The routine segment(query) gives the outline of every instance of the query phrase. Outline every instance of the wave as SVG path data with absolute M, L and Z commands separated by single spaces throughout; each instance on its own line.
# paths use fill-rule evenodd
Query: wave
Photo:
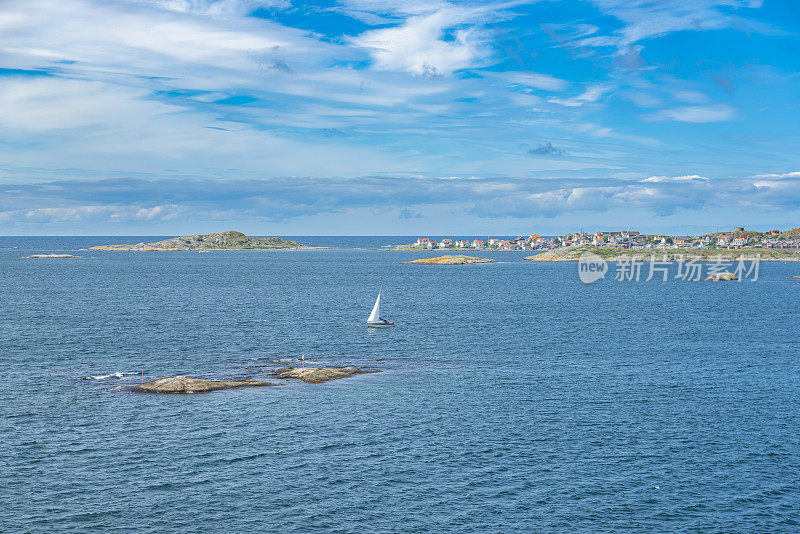
M 295 362 L 303 362 L 313 364 L 319 364 L 323 362 L 308 359 L 296 358 L 281 358 L 279 359 L 273 359 L 268 363 L 275 364 Z
M 138 372 L 117 372 L 103 375 L 90 375 L 83 378 L 89 380 L 97 380 L 116 379 L 120 379 L 126 376 L 136 375 L 141 374 Z

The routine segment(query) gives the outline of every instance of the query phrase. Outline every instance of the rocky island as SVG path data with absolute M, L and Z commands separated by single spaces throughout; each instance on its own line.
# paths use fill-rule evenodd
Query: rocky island
M 287 367 L 275 370 L 272 374 L 277 378 L 284 379 L 288 379 L 292 378 L 301 380 L 307 383 L 320 383 L 332 380 L 349 377 L 360 374 L 376 373 L 381 371 L 375 370 L 364 370 L 351 366 L 346 367 L 302 367 L 298 368 L 292 367 Z
M 275 386 L 278 384 L 253 380 L 207 380 L 192 378 L 184 376 L 169 377 L 160 378 L 147 382 L 130 386 L 129 391 L 147 393 L 182 394 L 193 393 L 202 393 L 220 390 L 241 388 L 248 387 L 258 387 Z
M 310 249 L 300 243 L 278 237 L 249 237 L 238 231 L 226 231 L 217 233 L 192 235 L 173 238 L 152 243 L 127 244 L 94 246 L 89 250 L 120 251 L 195 251 L 218 250 L 267 250 Z
M 408 264 L 424 264 L 447 265 L 457 265 L 483 263 L 496 263 L 497 260 L 486 258 L 462 255 L 447 255 L 443 256 L 430 258 L 423 258 L 417 260 L 402 262 Z

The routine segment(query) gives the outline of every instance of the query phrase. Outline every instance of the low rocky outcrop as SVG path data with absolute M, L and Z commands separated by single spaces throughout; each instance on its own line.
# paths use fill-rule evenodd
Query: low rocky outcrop
M 279 237 L 249 237 L 240 232 L 231 231 L 217 233 L 192 235 L 173 238 L 157 242 L 147 243 L 93 246 L 90 250 L 121 251 L 189 251 L 212 250 L 268 250 L 301 249 L 308 248 L 298 242 L 284 239 Z
M 424 264 L 447 265 L 457 265 L 483 263 L 496 263 L 497 260 L 486 258 L 462 255 L 447 255 L 443 256 L 431 258 L 426 258 L 410 261 L 402 262 L 408 264 Z
M 554 249 L 522 258 L 528 261 L 578 261 L 580 255 L 571 253 L 574 247 L 563 247 L 560 249 Z
M 276 378 L 285 379 L 298 379 L 308 383 L 320 383 L 332 380 L 344 378 L 360 374 L 381 372 L 377 370 L 364 370 L 351 366 L 347 367 L 287 367 L 275 370 L 273 374 Z
M 52 259 L 75 258 L 79 258 L 82 256 L 74 256 L 71 254 L 32 254 L 29 256 L 24 256 L 27 258 Z
M 205 380 L 182 376 L 171 377 L 159 378 L 152 381 L 133 385 L 129 389 L 134 392 L 176 394 L 202 393 L 220 390 L 250 387 L 259 387 L 274 386 L 278 384 L 253 380 Z
M 710 281 L 734 281 L 738 280 L 738 276 L 733 273 L 727 272 L 721 273 L 715 273 L 710 275 L 705 278 L 705 280 Z

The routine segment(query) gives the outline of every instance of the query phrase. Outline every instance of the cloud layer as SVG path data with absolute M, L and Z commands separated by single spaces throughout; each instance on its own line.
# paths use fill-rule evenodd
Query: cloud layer
M 518 217 L 600 212 L 631 205 L 662 214 L 711 205 L 793 209 L 798 147 L 791 134 L 797 124 L 798 58 L 781 52 L 799 44 L 794 32 L 766 19 L 758 1 L 703 0 L 684 2 L 596 0 L 590 3 L 571 2 L 342 0 L 327 5 L 279 0 L 5 0 L 0 7 L 0 181 L 6 183 L 0 223 L 6 226 L 95 220 L 152 222 L 195 217 L 276 221 L 363 209 L 391 210 L 405 221 L 424 220 L 426 206 L 466 206 L 465 217 Z
M 506 218 L 554 217 L 565 212 L 598 213 L 619 208 L 635 208 L 659 215 L 707 207 L 770 210 L 797 210 L 800 206 L 800 173 L 790 173 L 779 178 L 747 177 L 721 182 L 699 176 L 653 177 L 636 181 L 617 179 L 554 179 L 524 180 L 504 178 L 446 177 L 364 177 L 345 179 L 286 178 L 263 180 L 223 180 L 205 181 L 172 179 L 154 180 L 130 179 L 47 183 L 1 186 L 0 221 L 9 226 L 23 226 L 35 223 L 86 222 L 123 223 L 127 221 L 166 221 L 178 219 L 200 221 L 257 220 L 273 222 L 321 214 L 335 214 L 364 208 L 396 211 L 400 220 L 423 217 L 427 206 L 459 205 L 478 217 L 491 219 Z

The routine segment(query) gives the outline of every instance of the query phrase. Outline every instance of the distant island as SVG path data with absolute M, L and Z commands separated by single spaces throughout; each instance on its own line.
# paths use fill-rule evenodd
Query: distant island
M 703 262 L 720 260 L 725 261 L 753 261 L 758 258 L 762 261 L 800 261 L 800 252 L 796 249 L 731 248 L 697 248 L 699 247 L 637 249 L 619 248 L 585 245 L 574 245 L 545 251 L 545 252 L 525 257 L 524 260 L 544 262 L 560 262 L 579 261 L 582 255 L 590 253 L 610 262 L 637 260 L 647 261 L 652 260 L 673 262 L 682 260 Z
M 431 258 L 426 258 L 410 261 L 402 262 L 408 264 L 426 264 L 449 265 L 457 265 L 483 263 L 496 263 L 496 260 L 492 259 L 461 255 L 447 255 L 439 257 Z
M 238 231 L 226 231 L 217 233 L 192 235 L 173 238 L 153 243 L 123 244 L 117 245 L 104 245 L 91 247 L 90 250 L 120 251 L 194 251 L 217 250 L 288 250 L 311 249 L 300 243 L 278 237 L 249 237 Z
M 387 250 L 470 251 L 540 251 L 544 254 L 525 258 L 538 261 L 569 261 L 575 259 L 583 252 L 590 251 L 612 261 L 617 258 L 629 258 L 634 255 L 646 256 L 666 254 L 673 257 L 684 256 L 707 257 L 754 256 L 759 253 L 764 260 L 783 261 L 800 259 L 800 227 L 784 231 L 776 229 L 765 232 L 746 230 L 742 227 L 736 227 L 731 231 L 719 232 L 696 236 L 681 236 L 661 234 L 646 234 L 633 230 L 624 230 L 568 233 L 560 236 L 544 236 L 537 234 L 510 239 L 489 237 L 484 239 L 444 238 L 439 241 L 426 237 L 419 237 L 416 242 L 398 246 Z

